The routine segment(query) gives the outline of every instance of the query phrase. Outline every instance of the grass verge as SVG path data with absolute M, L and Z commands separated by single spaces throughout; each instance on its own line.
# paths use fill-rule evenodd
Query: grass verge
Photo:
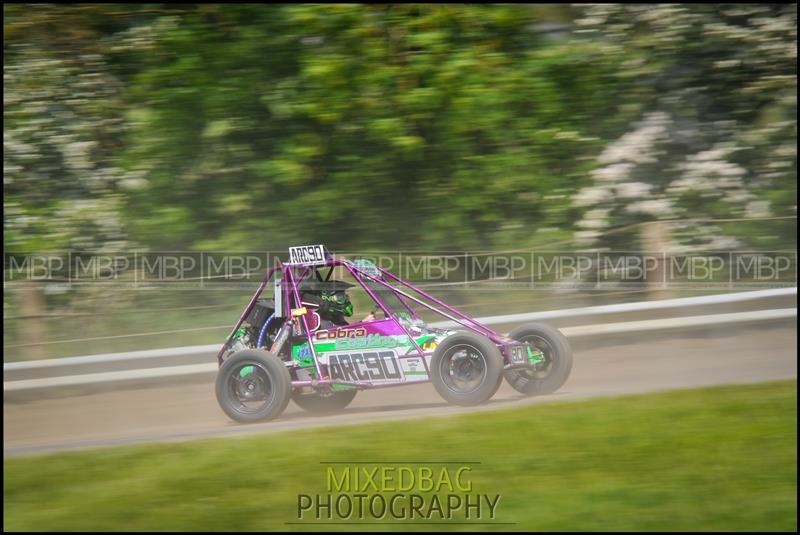
M 326 462 L 385 462 L 384 466 L 431 467 L 435 473 L 442 467 L 432 461 L 452 461 L 450 475 L 460 466 L 471 466 L 472 494 L 501 495 L 494 519 L 481 519 L 498 525 L 451 523 L 434 514 L 429 520 L 438 524 L 399 522 L 386 525 L 366 524 L 368 529 L 406 530 L 418 527 L 433 530 L 797 530 L 796 476 L 797 460 L 796 380 L 534 406 L 505 411 L 441 418 L 224 439 L 94 450 L 4 461 L 4 529 L 9 530 L 360 530 L 355 524 L 298 524 L 298 494 L 327 495 Z M 454 512 L 454 520 L 467 523 L 462 512 Z M 419 492 L 429 504 L 430 494 Z

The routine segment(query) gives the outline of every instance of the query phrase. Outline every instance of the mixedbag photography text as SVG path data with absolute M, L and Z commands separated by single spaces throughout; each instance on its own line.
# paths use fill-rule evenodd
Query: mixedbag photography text
M 496 520 L 501 494 L 482 492 L 476 488 L 471 478 L 473 466 L 449 464 L 441 465 L 393 465 L 331 464 L 324 467 L 325 492 L 310 494 L 297 494 L 297 516 L 298 520 L 317 521 L 400 520 L 465 521 Z

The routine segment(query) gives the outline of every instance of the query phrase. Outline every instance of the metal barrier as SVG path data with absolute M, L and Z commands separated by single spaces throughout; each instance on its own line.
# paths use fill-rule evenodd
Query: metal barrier
M 797 287 L 789 288 L 697 297 L 590 307 L 552 311 L 484 317 L 476 319 L 485 324 L 499 324 L 569 317 L 593 316 L 603 314 L 631 312 L 729 303 L 780 296 L 796 295 Z M 724 324 L 779 320 L 797 317 L 797 308 L 777 309 L 668 318 L 564 327 L 560 329 L 566 336 L 572 338 L 631 332 L 654 331 Z M 213 374 L 217 368 L 216 362 L 209 362 L 155 367 L 147 367 L 115 371 L 4 381 L 4 393 L 23 390 L 172 377 Z M 156 358 L 166 359 L 190 356 L 199 356 L 213 360 L 213 356 L 219 348 L 219 344 L 109 354 L 82 356 L 4 364 L 4 373 L 31 370 L 44 370 L 72 366 L 96 364 L 140 362 L 146 365 Z M 449 322 L 439 322 L 432 326 L 448 326 Z

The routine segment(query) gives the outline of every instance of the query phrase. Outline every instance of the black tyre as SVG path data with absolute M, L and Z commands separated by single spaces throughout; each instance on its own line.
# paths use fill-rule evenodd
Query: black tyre
M 431 376 L 434 386 L 439 394 L 450 403 L 466 406 L 476 405 L 485 402 L 495 394 L 501 383 L 503 366 L 501 354 L 496 346 L 487 338 L 471 332 L 459 332 L 448 337 L 439 344 L 434 352 L 431 362 Z
M 284 363 L 277 357 L 266 350 L 254 349 L 246 349 L 234 353 L 224 362 L 217 375 L 216 384 L 216 394 L 219 405 L 228 416 L 236 421 L 246 423 L 270 420 L 279 416 L 285 409 L 290 399 L 292 388 L 290 375 Z
M 328 394 L 317 393 L 309 394 L 303 394 L 298 391 L 293 392 L 291 398 L 301 408 L 308 412 L 316 414 L 321 414 L 334 413 L 347 407 L 354 398 L 357 392 L 356 388 L 351 389 L 334 391 Z
M 527 396 L 549 394 L 558 390 L 568 378 L 572 368 L 573 360 L 571 348 L 565 336 L 558 330 L 548 325 L 535 323 L 530 323 L 514 329 L 508 336 L 516 340 L 529 343 L 543 352 L 545 361 L 541 368 L 536 370 L 528 369 L 513 369 L 504 371 L 504 376 L 507 382 L 517 391 Z

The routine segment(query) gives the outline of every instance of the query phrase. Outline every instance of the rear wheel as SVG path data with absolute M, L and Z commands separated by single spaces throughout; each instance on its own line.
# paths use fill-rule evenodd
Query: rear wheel
M 358 390 L 354 388 L 352 389 L 333 391 L 329 394 L 325 394 L 316 392 L 311 394 L 304 394 L 298 391 L 293 392 L 291 398 L 297 405 L 306 411 L 317 414 L 323 414 L 336 412 L 347 407 L 354 398 Z
M 287 405 L 291 394 L 291 377 L 284 363 L 276 356 L 266 350 L 246 349 L 235 353 L 225 360 L 217 375 L 216 384 L 216 395 L 220 406 L 229 417 L 237 421 L 247 423 L 274 419 L 281 414 Z
M 518 341 L 527 343 L 543 352 L 545 362 L 534 369 L 527 368 L 504 370 L 504 376 L 508 383 L 517 391 L 527 396 L 549 394 L 558 390 L 566 381 L 571 371 L 573 361 L 571 348 L 565 336 L 558 330 L 548 325 L 535 323 L 521 326 L 509 333 L 509 337 Z
M 449 336 L 437 346 L 431 361 L 431 376 L 434 386 L 439 394 L 450 403 L 467 406 L 480 404 L 491 398 L 500 386 L 502 375 L 502 358 L 498 349 L 489 339 L 471 332 L 462 332 Z

